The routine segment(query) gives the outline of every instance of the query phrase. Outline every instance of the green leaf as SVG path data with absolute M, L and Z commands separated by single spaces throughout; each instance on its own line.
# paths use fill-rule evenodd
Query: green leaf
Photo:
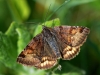
M 7 67 L 11 67 L 10 68 L 15 66 L 16 65 L 17 53 L 19 54 L 19 52 L 20 52 L 24 49 L 26 45 L 29 41 L 30 39 L 30 35 L 26 28 L 22 25 L 19 24 L 15 22 L 12 22 L 9 28 L 6 32 L 5 34 L 1 33 L 0 34 L 0 57 L 1 61 L 0 59 L 1 62 L 6 62 L 4 63 Z
M 60 25 L 60 21 L 57 17 L 56 19 L 48 21 L 46 21 L 46 22 L 42 24 L 37 26 L 35 30 L 34 35 L 35 36 L 41 32 L 42 30 L 42 25 L 44 25 L 48 27 L 59 26 Z
M 10 26 L 6 32 L 5 31 L 5 35 L 7 35 L 11 40 L 14 45 L 13 45 L 16 50 L 17 50 L 17 43 L 18 35 L 16 31 L 16 28 L 20 26 L 21 25 L 15 22 L 12 22 Z
M 16 30 L 15 32 L 16 28 L 20 25 L 18 23 L 14 22 L 12 22 L 9 27 L 7 31 L 4 33 L 8 36 L 14 36 L 16 34 Z
M 16 30 L 18 34 L 18 39 L 17 43 L 18 49 L 18 54 L 22 51 L 29 42 L 30 40 L 30 35 L 28 31 L 22 26 L 23 27 L 16 28 Z
M 16 64 L 16 59 L 15 59 L 17 55 L 17 52 L 15 48 L 14 49 L 14 45 L 11 40 L 8 36 L 0 32 L 0 62 L 4 63 L 6 66 L 11 68 L 16 66 L 15 62 Z

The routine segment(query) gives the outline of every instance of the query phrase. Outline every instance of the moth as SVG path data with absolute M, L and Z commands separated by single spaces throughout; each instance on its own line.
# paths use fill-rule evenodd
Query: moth
M 39 69 L 49 69 L 56 65 L 58 59 L 69 60 L 75 57 L 80 52 L 80 48 L 86 40 L 87 39 L 87 35 L 88 35 L 90 31 L 89 28 L 80 26 L 68 26 L 65 25 L 61 26 L 57 26 L 53 28 L 48 27 L 44 26 L 43 25 L 43 29 L 42 32 L 33 38 L 26 47 L 19 55 L 17 59 L 17 62 L 22 64 L 24 65 L 33 66 Z

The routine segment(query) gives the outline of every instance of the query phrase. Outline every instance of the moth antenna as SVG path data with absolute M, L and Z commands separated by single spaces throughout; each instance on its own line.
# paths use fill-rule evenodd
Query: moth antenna
M 50 3 L 49 9 L 48 9 L 46 14 L 44 18 L 44 25 L 41 26 L 44 26 L 45 24 L 46 18 L 49 12 L 51 5 Z
M 54 14 L 56 12 L 63 6 L 71 0 L 66 0 L 63 4 L 56 9 L 46 20 L 46 18 L 49 12 L 51 5 L 51 3 L 48 10 L 44 18 L 44 25 L 41 26 L 44 26 L 45 25 L 45 21 L 50 19 L 50 16 L 51 18 Z M 53 21 L 53 26 L 54 24 L 54 19 Z
M 65 5 L 67 4 L 65 3 L 67 3 L 71 0 L 66 0 L 63 4 L 56 9 L 48 18 L 47 20 L 54 15 L 55 11 L 56 12 Z
M 25 22 L 25 24 L 37 24 L 34 22 Z

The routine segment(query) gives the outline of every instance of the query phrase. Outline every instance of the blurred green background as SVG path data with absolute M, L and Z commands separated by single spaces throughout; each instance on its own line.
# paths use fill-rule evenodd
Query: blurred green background
M 0 75 L 100 75 L 100 1 L 98 0 L 0 0 Z M 28 67 L 17 63 L 16 60 L 18 55 L 25 47 L 33 37 L 37 34 L 41 32 L 41 26 L 39 25 L 43 24 L 44 21 L 46 25 L 52 27 L 58 25 L 63 25 L 80 26 L 84 26 L 90 28 L 90 30 L 91 30 L 86 42 L 85 43 L 81 48 L 81 50 L 78 56 L 71 60 L 60 60 L 59 63 L 62 67 L 61 71 L 55 68 L 48 70 L 40 70 L 33 67 Z

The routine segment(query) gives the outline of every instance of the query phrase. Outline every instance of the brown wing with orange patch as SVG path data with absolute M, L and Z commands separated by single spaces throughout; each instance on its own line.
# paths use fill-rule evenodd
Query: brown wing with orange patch
M 71 26 L 60 26 L 58 27 L 54 27 L 54 29 L 57 33 L 59 37 L 59 41 L 60 40 L 62 45 L 62 49 L 61 54 L 62 52 L 62 58 L 66 60 L 69 60 L 73 58 L 78 54 L 80 50 L 80 45 L 81 47 L 86 40 L 87 36 L 89 33 L 89 29 L 85 27 Z
M 19 55 L 17 59 L 17 63 L 18 62 L 24 65 L 30 66 L 34 66 L 40 69 L 48 69 L 54 66 L 57 62 L 56 57 L 55 58 L 53 54 L 52 56 L 53 53 L 48 54 L 47 50 L 48 51 L 49 50 L 44 49 L 44 45 L 45 45 L 43 41 L 43 37 L 42 34 L 40 34 L 38 35 L 31 40 L 29 44 L 28 44 L 24 50 L 25 51 L 22 51 Z M 49 48 L 49 46 L 46 47 Z

